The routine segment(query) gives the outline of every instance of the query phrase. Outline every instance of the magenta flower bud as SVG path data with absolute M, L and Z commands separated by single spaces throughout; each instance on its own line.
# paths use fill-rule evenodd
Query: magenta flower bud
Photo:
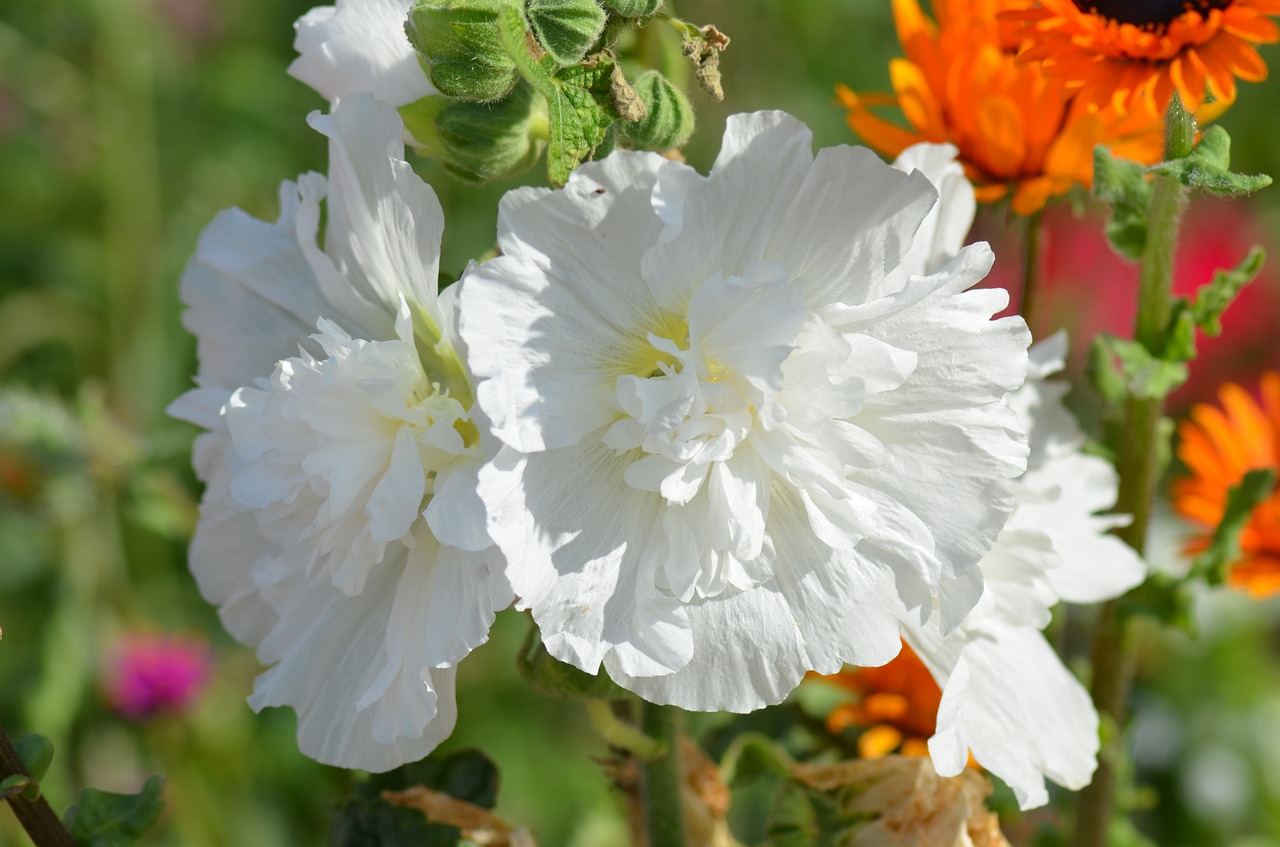
M 161 714 L 181 713 L 191 707 L 206 687 L 213 666 L 208 645 L 203 639 L 151 633 L 135 633 L 126 636 L 117 643 L 108 660 L 104 685 L 107 697 L 114 709 L 131 720 L 144 721 Z

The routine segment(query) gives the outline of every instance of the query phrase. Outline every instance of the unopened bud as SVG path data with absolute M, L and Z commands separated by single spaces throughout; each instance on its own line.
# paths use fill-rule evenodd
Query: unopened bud
M 608 9 L 623 17 L 633 18 L 650 17 L 661 7 L 663 0 L 601 0 L 604 6 Z
M 517 173 L 526 169 L 536 162 L 542 151 L 546 116 L 538 107 L 542 104 L 527 83 L 520 82 L 505 100 L 491 104 L 477 103 L 435 95 L 420 100 L 400 110 L 406 126 L 424 151 L 438 159 L 453 173 L 466 179 L 487 180 Z
M 598 40 L 608 16 L 596 0 L 529 0 L 526 12 L 528 22 L 538 41 L 550 56 L 561 66 L 579 64 Z
M 410 10 L 405 27 L 409 40 L 427 65 L 428 74 L 434 86 L 445 95 L 475 102 L 490 102 L 502 99 L 512 90 L 518 75 L 513 61 L 504 49 L 498 29 L 497 18 L 499 10 L 512 4 L 513 0 L 418 0 Z
M 641 75 L 634 84 L 634 88 L 647 108 L 647 117 L 632 123 L 618 124 L 625 135 L 640 145 L 657 149 L 678 148 L 687 142 L 695 127 L 694 111 L 684 93 L 657 71 L 650 70 Z

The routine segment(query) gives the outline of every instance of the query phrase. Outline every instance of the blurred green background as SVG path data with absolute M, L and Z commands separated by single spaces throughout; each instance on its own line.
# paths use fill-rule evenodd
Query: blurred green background
M 54 739 L 58 752 L 45 790 L 60 808 L 84 785 L 131 792 L 152 772 L 167 775 L 168 813 L 146 843 L 161 845 L 322 844 L 334 803 L 345 795 L 353 775 L 309 762 L 295 750 L 292 713 L 276 709 L 255 717 L 243 702 L 259 669 L 251 652 L 230 642 L 184 568 L 199 490 L 187 466 L 194 430 L 164 417 L 164 407 L 191 384 L 193 343 L 180 326 L 177 281 L 202 227 L 229 205 L 274 221 L 278 182 L 306 170 L 326 170 L 325 144 L 303 119 L 324 105 L 317 94 L 286 75 L 295 19 L 309 8 L 308 0 L 8 0 L 0 10 L 0 629 L 0 724 L 14 734 L 36 730 Z M 1161 845 L 1280 844 L 1280 606 L 1231 595 L 1204 598 L 1200 639 L 1151 631 L 1144 650 L 1135 733 L 1138 771 L 1160 793 L 1139 796 L 1141 827 Z M 701 127 L 685 154 L 700 169 L 712 162 L 726 113 L 761 108 L 785 108 L 811 124 L 819 146 L 853 142 L 831 93 L 836 82 L 885 91 L 888 60 L 899 53 L 887 0 L 680 0 L 682 17 L 716 24 L 734 38 L 723 64 L 727 100 L 716 105 L 694 92 Z M 544 846 L 626 844 L 622 803 L 594 759 L 607 755 L 577 707 L 530 692 L 511 667 L 526 621 L 509 611 L 501 616 L 492 641 L 462 666 L 459 728 L 447 746 L 480 745 L 504 773 L 498 812 L 513 823 L 531 826 Z M 103 675 L 117 638 L 135 631 L 176 632 L 209 640 L 216 668 L 208 690 L 188 713 L 136 723 L 114 712 L 103 694 Z M 1096 219 L 1075 217 L 1064 207 L 1052 215 L 1047 262 L 1062 310 L 1049 320 L 1094 328 L 1130 301 L 1134 274 L 1100 252 Z M 519 181 L 476 187 L 419 162 L 446 209 L 443 271 L 451 277 L 492 245 L 497 198 Z M 1233 263 L 1252 239 L 1277 243 L 1278 190 L 1225 212 L 1193 210 L 1186 237 L 1210 262 Z M 1280 301 L 1271 277 L 1257 308 L 1263 325 L 1221 342 L 1222 357 L 1183 394 L 1179 406 L 1209 397 L 1218 378 L 1252 379 L 1264 362 L 1276 363 Z M 1280 114 L 1280 84 L 1247 85 L 1226 119 L 1239 169 L 1280 174 L 1275 115 Z M 1018 242 L 1002 209 L 984 211 L 980 230 L 998 246 L 997 283 L 1016 280 Z M 7 811 L 0 811 L 0 844 L 26 844 Z M 1053 813 L 1010 823 L 1011 831 L 1030 832 Z

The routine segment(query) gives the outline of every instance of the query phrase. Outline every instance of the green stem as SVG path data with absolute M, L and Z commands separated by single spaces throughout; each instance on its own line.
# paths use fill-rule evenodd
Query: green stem
M 1126 703 L 1136 660 L 1133 638 L 1122 597 L 1103 605 L 1096 625 L 1092 652 L 1093 670 L 1092 696 L 1107 730 L 1092 784 L 1079 794 L 1074 847 L 1106 847 L 1108 834 L 1114 812 L 1120 762 L 1125 753 L 1121 731 L 1127 717 Z M 1146 244 L 1143 250 L 1135 338 L 1156 356 L 1161 355 L 1172 312 L 1173 263 L 1180 221 L 1186 202 L 1186 190 L 1175 177 L 1157 176 L 1153 187 Z M 1160 467 L 1164 397 L 1140 397 L 1131 395 L 1127 398 L 1117 464 L 1120 480 L 1115 511 L 1132 515 L 1132 522 L 1116 534 L 1141 555 L 1144 551 Z M 1192 152 L 1195 126 L 1175 93 L 1166 116 L 1165 160 L 1183 158 Z
M 1037 309 L 1039 302 L 1041 276 L 1040 263 L 1043 223 L 1043 210 L 1038 210 L 1026 218 L 1024 250 L 1023 284 L 1019 309 L 1021 315 L 1031 331 L 1033 337 L 1039 337 L 1039 317 Z
M 621 719 L 614 713 L 611 701 L 596 699 L 589 699 L 583 701 L 592 725 L 609 745 L 624 751 L 639 760 L 651 760 L 665 753 L 666 749 L 662 742 L 656 740 L 632 724 Z
M 665 746 L 665 752 L 656 758 L 640 762 L 643 774 L 642 795 L 649 847 L 685 847 L 682 807 L 682 778 L 679 753 L 682 716 L 678 708 L 645 703 L 643 707 L 642 727 L 649 736 Z
M 19 796 L 10 796 L 8 801 L 16 817 L 36 847 L 75 847 L 74 841 L 43 796 L 33 801 L 26 800 Z M 16 775 L 26 775 L 25 768 L 10 738 L 4 730 L 0 727 L 0 780 Z

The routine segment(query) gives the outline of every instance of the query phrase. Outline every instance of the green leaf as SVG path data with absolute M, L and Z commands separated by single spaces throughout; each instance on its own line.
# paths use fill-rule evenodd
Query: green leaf
M 1211 585 L 1222 584 L 1229 566 L 1240 556 L 1239 539 L 1241 533 L 1247 525 L 1255 509 L 1276 491 L 1276 471 L 1270 467 L 1247 471 L 1240 483 L 1230 489 L 1221 522 L 1215 530 L 1208 548 L 1193 561 L 1193 572 L 1204 576 Z
M 1205 132 L 1199 143 L 1189 156 L 1155 165 L 1149 170 L 1154 173 L 1175 177 L 1185 186 L 1197 187 L 1218 195 L 1232 196 L 1254 192 L 1271 184 L 1271 178 L 1266 175 L 1244 175 L 1230 171 L 1230 137 L 1222 126 L 1214 126 Z
M 1086 356 L 1086 374 L 1090 382 L 1098 392 L 1106 406 L 1117 407 L 1125 401 L 1127 393 L 1127 384 L 1126 379 L 1110 349 L 1109 338 L 1106 334 L 1099 334 L 1091 340 Z
M 850 843 L 849 829 L 868 820 L 868 815 L 861 813 L 850 813 L 841 810 L 838 798 L 794 783 L 784 785 L 775 797 L 768 827 L 769 847 L 840 847 Z
M 602 58 L 593 65 L 576 65 L 556 71 L 553 58 L 535 59 L 525 44 L 524 18 L 514 9 L 505 9 L 498 19 L 506 48 L 529 83 L 546 99 L 549 141 L 547 159 L 549 181 L 556 186 L 563 185 L 576 167 L 590 158 L 606 140 L 614 118 L 611 90 L 612 61 Z
M 38 782 L 24 774 L 13 774 L 0 781 L 0 801 L 13 797 L 18 797 L 29 802 L 34 802 L 40 798 L 40 787 Z
M 496 768 L 484 754 L 474 750 L 460 750 L 446 756 L 432 756 L 386 773 L 373 775 L 356 787 L 351 798 L 337 810 L 329 841 L 330 847 L 455 847 L 462 844 L 460 831 L 456 827 L 431 823 L 417 809 L 395 806 L 380 798 L 383 791 L 400 791 L 413 786 L 424 786 L 487 809 L 492 807 L 496 801 L 499 779 Z
M 163 791 L 164 777 L 151 776 L 138 794 L 118 794 L 90 789 L 81 792 L 79 800 L 65 811 L 64 822 L 69 832 L 80 847 L 127 847 L 134 844 L 159 819 L 164 807 Z
M 748 732 L 737 736 L 725 752 L 721 760 L 721 771 L 727 784 L 734 787 L 764 775 L 771 775 L 790 778 L 793 762 L 791 756 L 780 745 L 767 735 L 757 732 Z
M 1146 243 L 1148 224 L 1148 210 L 1152 190 L 1146 176 L 1146 169 L 1137 163 L 1113 157 L 1106 145 L 1097 145 L 1094 150 L 1094 173 L 1093 196 L 1111 206 L 1111 213 L 1106 226 L 1106 235 L 1114 251 L 1126 258 L 1136 261 L 1141 257 Z
M 52 761 L 54 750 L 51 741 L 43 736 L 32 733 L 22 736 L 14 741 L 15 749 L 26 773 L 33 779 L 37 781 L 43 779 Z
M 1186 365 L 1180 361 L 1173 361 L 1155 356 L 1141 343 L 1101 333 L 1097 342 L 1118 365 L 1128 394 L 1140 398 L 1150 399 L 1164 397 L 1186 381 L 1188 373 Z
M 517 668 L 526 681 L 542 692 L 557 697 L 595 699 L 628 699 L 631 695 L 615 683 L 603 670 L 595 675 L 589 674 L 550 655 L 543 644 L 536 625 L 531 625 L 528 635 L 517 657 Z
M 1265 251 L 1256 245 L 1235 269 L 1227 270 L 1217 270 L 1209 283 L 1199 289 L 1191 309 L 1191 314 L 1195 324 L 1207 334 L 1215 337 L 1221 334 L 1221 316 L 1245 286 L 1257 276 L 1265 260 Z

